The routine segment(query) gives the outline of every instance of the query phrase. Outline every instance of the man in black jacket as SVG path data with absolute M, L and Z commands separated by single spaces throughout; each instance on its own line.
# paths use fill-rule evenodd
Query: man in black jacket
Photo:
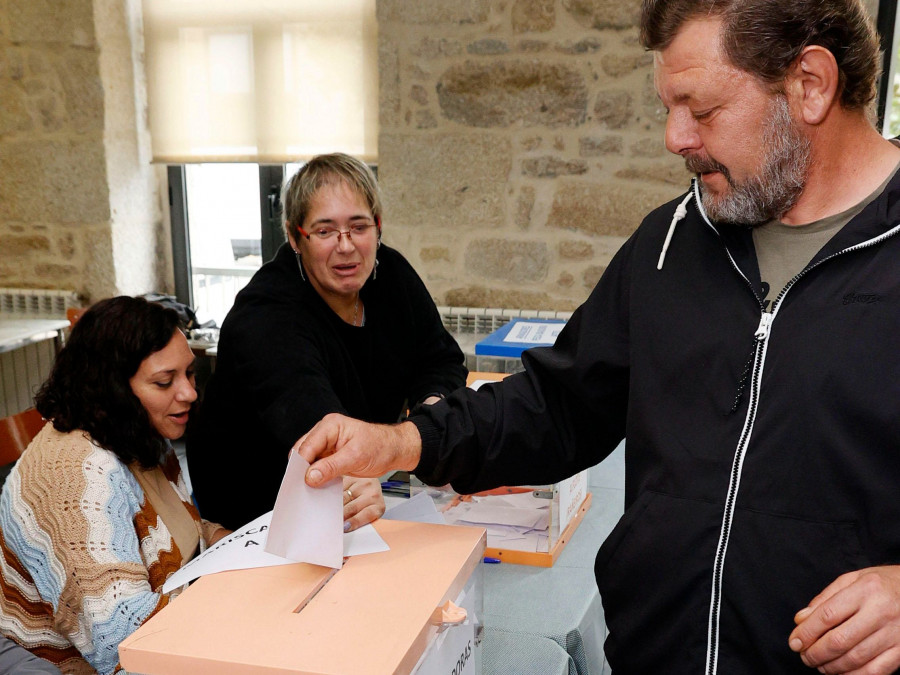
M 900 668 L 900 460 L 900 354 L 896 337 L 900 331 L 900 149 L 873 129 L 866 112 L 875 94 L 878 42 L 859 0 L 644 0 L 641 27 L 642 43 L 655 54 L 656 89 L 668 112 L 666 143 L 697 176 L 689 193 L 651 213 L 616 256 L 586 303 L 575 313 L 553 347 L 525 352 L 525 372 L 475 392 L 460 391 L 398 426 L 373 426 L 330 415 L 295 446 L 312 465 L 306 479 L 312 486 L 341 473 L 374 476 L 396 467 L 413 471 L 423 480 L 469 492 L 503 484 L 547 483 L 593 465 L 626 438 L 626 512 L 597 555 L 596 572 L 609 630 L 605 649 L 614 673 L 745 674 L 809 672 L 887 674 Z

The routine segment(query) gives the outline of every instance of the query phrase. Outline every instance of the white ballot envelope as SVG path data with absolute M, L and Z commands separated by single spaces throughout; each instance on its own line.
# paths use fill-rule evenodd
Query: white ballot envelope
M 310 488 L 304 480 L 309 464 L 297 453 L 292 451 L 276 501 L 267 540 L 266 551 L 273 554 L 299 562 L 305 562 L 340 569 L 344 556 L 342 478 L 337 478 L 318 488 Z

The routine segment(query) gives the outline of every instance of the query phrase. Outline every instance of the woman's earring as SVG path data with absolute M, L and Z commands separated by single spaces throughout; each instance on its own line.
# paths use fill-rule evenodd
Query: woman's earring
M 373 274 L 372 276 L 373 280 L 377 278 L 377 268 L 379 264 L 379 260 L 376 256 L 373 270 Z
M 301 278 L 305 282 L 306 280 L 303 268 L 301 255 L 300 252 L 295 250 L 295 254 Z M 377 260 L 376 263 L 377 265 Z

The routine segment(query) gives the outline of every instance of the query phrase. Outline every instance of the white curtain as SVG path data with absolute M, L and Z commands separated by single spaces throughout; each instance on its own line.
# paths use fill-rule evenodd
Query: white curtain
M 378 99 L 377 36 L 374 0 L 143 0 L 143 8 L 149 114 L 155 162 L 188 163 L 217 161 L 273 163 L 301 161 L 321 152 L 343 151 L 371 162 L 377 161 Z

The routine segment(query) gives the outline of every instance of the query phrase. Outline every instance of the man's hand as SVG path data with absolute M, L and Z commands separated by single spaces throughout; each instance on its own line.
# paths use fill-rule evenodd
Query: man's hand
M 858 675 L 889 675 L 900 667 L 900 566 L 883 566 L 869 568 L 845 574 L 839 577 L 810 602 L 809 606 L 795 614 L 796 627 L 788 638 L 791 649 L 800 653 L 804 664 L 827 674 Z
M 314 488 L 338 476 L 378 477 L 392 470 L 412 470 L 417 466 L 421 453 L 421 441 L 416 426 L 409 422 L 393 425 L 371 424 L 333 413 L 325 417 L 295 444 L 294 449 L 311 465 L 306 475 L 306 483 Z
M 373 478 L 356 478 L 345 476 L 343 480 L 343 504 L 344 532 L 350 532 L 379 518 L 385 513 L 385 504 L 381 487 L 380 480 Z

